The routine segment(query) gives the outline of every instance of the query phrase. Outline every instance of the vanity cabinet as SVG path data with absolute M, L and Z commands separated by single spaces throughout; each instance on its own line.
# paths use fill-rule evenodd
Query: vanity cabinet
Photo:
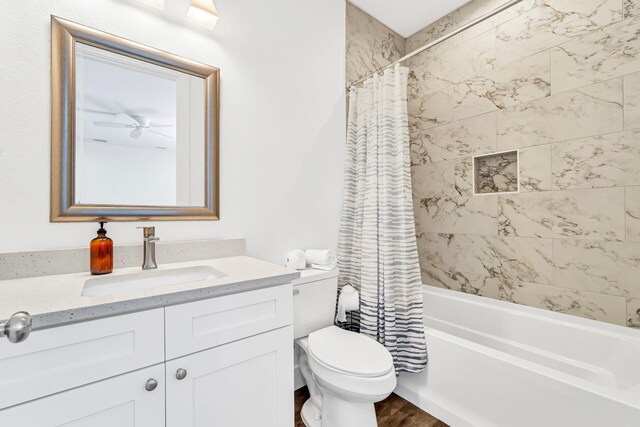
M 0 345 L 0 409 L 0 426 L 41 427 L 47 426 L 100 427 L 122 426 L 143 427 L 195 427 L 215 425 L 240 427 L 293 425 L 293 362 L 292 285 L 282 285 L 273 287 L 129 314 L 37 331 L 23 343 L 13 344 L 3 340 Z

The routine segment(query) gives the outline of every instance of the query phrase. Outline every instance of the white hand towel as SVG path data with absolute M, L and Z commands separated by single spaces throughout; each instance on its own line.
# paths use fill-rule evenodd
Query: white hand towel
M 334 264 L 329 264 L 325 265 L 321 264 L 311 264 L 311 268 L 320 270 L 329 271 L 333 270 L 337 267 L 337 263 L 332 263 Z
M 307 263 L 307 265 L 315 264 L 324 265 L 330 265 L 336 263 L 336 258 L 333 253 L 329 250 L 318 250 L 310 249 L 305 251 L 305 255 Z

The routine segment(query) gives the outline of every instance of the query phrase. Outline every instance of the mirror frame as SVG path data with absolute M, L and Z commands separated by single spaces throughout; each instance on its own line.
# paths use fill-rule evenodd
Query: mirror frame
M 138 221 L 153 220 L 219 220 L 219 92 L 220 72 L 218 68 L 202 64 L 107 33 L 83 26 L 51 15 L 51 199 L 50 222 Z M 205 194 L 203 207 L 103 205 L 83 205 L 74 203 L 75 139 L 75 101 L 76 97 L 75 76 L 75 45 L 77 41 L 85 44 L 202 78 L 205 83 L 205 122 Z

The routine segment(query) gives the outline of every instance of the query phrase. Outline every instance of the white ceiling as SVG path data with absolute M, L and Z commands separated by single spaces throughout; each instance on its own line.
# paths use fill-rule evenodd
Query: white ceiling
M 81 65 L 76 75 L 78 79 L 78 106 L 82 105 L 83 126 L 82 133 L 85 142 L 98 142 L 142 148 L 176 148 L 177 85 L 176 81 L 179 73 L 151 64 L 79 43 L 76 47 L 77 61 Z M 130 136 L 131 128 L 118 128 L 98 126 L 94 122 L 101 121 L 133 126 L 136 122 L 130 115 L 134 114 L 147 118 L 152 129 L 146 130 L 137 139 Z
M 418 31 L 465 4 L 471 0 L 349 0 L 355 5 L 392 29 L 402 36 L 407 37 Z

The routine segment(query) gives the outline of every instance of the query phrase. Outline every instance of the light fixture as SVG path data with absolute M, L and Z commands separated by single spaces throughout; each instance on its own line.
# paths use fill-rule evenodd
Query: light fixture
M 209 29 L 213 29 L 218 20 L 219 15 L 214 5 L 213 0 L 191 0 L 190 6 L 187 12 L 186 19 L 194 23 Z
M 162 10 L 164 9 L 164 6 L 165 0 L 137 0 L 157 9 Z

